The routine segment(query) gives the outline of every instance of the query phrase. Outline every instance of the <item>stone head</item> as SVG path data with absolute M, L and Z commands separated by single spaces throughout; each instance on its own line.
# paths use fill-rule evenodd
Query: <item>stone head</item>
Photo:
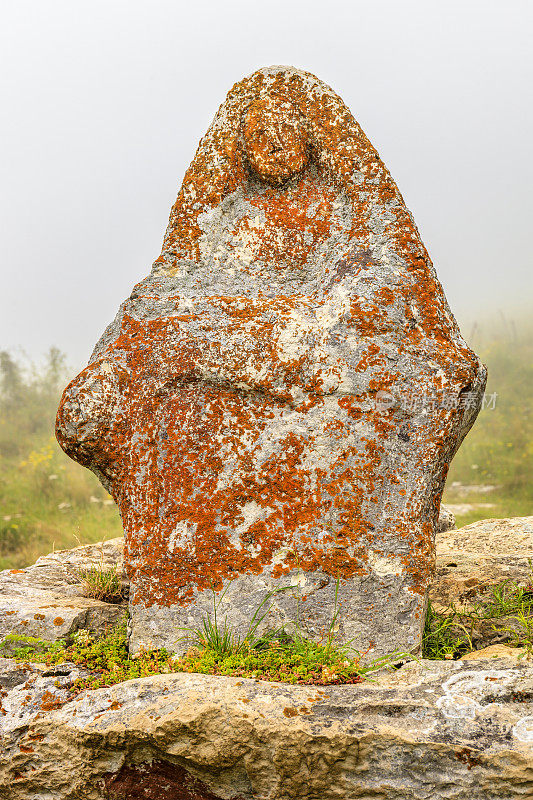
M 298 113 L 291 105 L 277 98 L 267 97 L 256 100 L 250 105 L 243 122 L 243 136 L 244 148 L 250 168 L 265 182 L 275 185 L 281 184 L 305 168 L 309 155 L 309 145 L 307 136 Z

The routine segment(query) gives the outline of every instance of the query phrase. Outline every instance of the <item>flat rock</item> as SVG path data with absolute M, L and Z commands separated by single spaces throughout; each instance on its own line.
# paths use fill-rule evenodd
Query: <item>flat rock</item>
M 323 687 L 303 686 L 190 674 L 171 674 L 130 681 L 105 689 L 84 692 L 66 703 L 70 675 L 50 676 L 28 664 L 22 677 L 7 661 L 0 662 L 0 684 L 3 678 L 1 728 L 0 793 L 5 800 L 113 800 L 159 798 L 169 800 L 325 800 L 381 798 L 391 800 L 520 800 L 533 796 L 533 667 L 500 659 L 489 665 L 484 662 L 415 662 L 359 685 Z
M 102 633 L 106 627 L 116 624 L 125 612 L 125 604 L 112 604 L 86 597 L 76 571 L 98 565 L 104 568 L 113 567 L 122 570 L 123 538 L 108 541 L 55 552 L 39 558 L 34 565 L 23 569 L 0 571 L 0 638 L 10 634 L 29 636 L 51 641 L 65 638 L 81 628 L 98 634 Z
M 509 580 L 525 585 L 533 582 L 531 563 L 533 556 L 533 516 L 507 519 L 489 519 L 477 521 L 462 528 L 436 533 L 436 578 L 431 590 L 431 601 L 446 606 L 454 603 L 467 601 L 476 597 L 485 587 Z
M 172 209 L 163 247 L 150 275 L 136 286 L 97 345 L 88 366 L 65 390 L 57 418 L 57 440 L 71 457 L 94 471 L 119 504 L 126 536 L 125 563 L 130 580 L 131 650 L 163 646 L 178 653 L 188 648 L 186 633 L 217 603 L 228 623 L 241 637 L 258 607 L 267 612 L 262 626 L 290 628 L 297 617 L 303 634 L 317 641 L 326 635 L 334 615 L 338 640 L 373 657 L 394 649 L 419 649 L 434 558 L 434 535 L 447 467 L 480 408 L 487 372 L 461 336 L 418 230 L 389 171 L 339 96 L 316 77 L 288 66 L 262 69 L 233 86 L 200 144 Z
M 123 574 L 123 552 L 124 540 L 122 536 L 117 538 L 69 549 L 55 551 L 41 557 L 32 565 L 23 569 L 9 569 L 0 571 L 0 594 L 38 597 L 42 591 L 58 591 L 67 596 L 79 596 L 82 590 L 77 573 L 92 566 L 99 566 L 105 569 L 116 568 L 120 576 Z
M 513 647 L 501 644 L 495 644 L 466 654 L 462 656 L 462 660 L 481 660 L 508 659 L 514 661 L 531 660 L 533 656 L 528 656 L 527 648 L 521 647 Z

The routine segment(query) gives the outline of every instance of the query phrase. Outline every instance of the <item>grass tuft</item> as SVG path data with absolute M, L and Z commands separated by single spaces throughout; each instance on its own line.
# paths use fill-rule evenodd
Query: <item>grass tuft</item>
M 533 655 L 533 576 L 531 581 L 523 586 L 511 580 L 506 580 L 489 588 L 483 598 L 472 604 L 470 608 L 464 609 L 453 606 L 437 609 L 429 603 L 423 638 L 422 656 L 429 659 L 456 659 L 472 651 L 497 642 L 525 648 L 528 655 Z
M 116 567 L 105 567 L 101 565 L 94 565 L 89 568 L 75 571 L 75 575 L 84 588 L 84 592 L 85 596 L 109 603 L 116 604 L 124 601 L 124 588 L 119 574 Z
M 367 674 L 401 659 L 411 658 L 410 654 L 394 653 L 363 666 L 361 654 L 352 652 L 350 648 L 351 641 L 339 646 L 334 643 L 336 622 L 340 613 L 339 602 L 340 578 L 336 579 L 334 608 L 330 625 L 322 641 L 316 643 L 309 640 L 302 634 L 299 622 L 299 594 L 297 594 L 297 615 L 294 632 L 289 634 L 284 628 L 270 629 L 260 633 L 262 623 L 271 609 L 270 600 L 277 593 L 294 590 L 293 586 L 280 587 L 269 592 L 255 610 L 244 636 L 240 637 L 228 626 L 227 619 L 219 620 L 218 610 L 229 585 L 221 593 L 218 599 L 213 589 L 213 611 L 204 614 L 200 627 L 184 629 L 188 634 L 181 638 L 192 640 L 194 646 L 177 662 L 182 671 L 256 678 L 293 683 L 309 683 L 319 685 L 360 682 Z

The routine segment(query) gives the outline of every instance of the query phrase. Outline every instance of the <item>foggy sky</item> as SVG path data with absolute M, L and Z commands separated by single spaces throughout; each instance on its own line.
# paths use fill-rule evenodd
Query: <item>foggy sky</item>
M 341 95 L 389 168 L 415 218 L 452 307 L 460 319 L 484 314 L 485 310 L 531 306 L 532 118 L 532 3 L 528 0 L 370 0 L 242 1 L 114 0 L 3 0 L 0 30 L 0 81 L 2 124 L 0 128 L 1 230 L 0 349 L 21 347 L 36 357 L 53 344 L 66 351 L 73 366 L 85 363 L 96 341 L 134 284 L 148 274 L 152 261 L 158 256 L 170 208 L 199 141 L 232 84 L 259 67 L 284 63 L 313 72 Z

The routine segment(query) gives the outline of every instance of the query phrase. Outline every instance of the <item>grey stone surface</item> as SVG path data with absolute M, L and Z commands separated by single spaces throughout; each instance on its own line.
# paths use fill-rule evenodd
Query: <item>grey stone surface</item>
M 438 533 L 436 539 L 436 578 L 431 594 L 433 602 L 445 605 L 474 601 L 483 589 L 506 580 L 517 582 L 522 585 L 533 584 L 533 517 L 518 517 L 507 519 L 490 519 L 480 520 L 456 530 Z
M 75 673 L 52 676 L 28 664 L 24 684 L 13 682 L 13 666 L 0 661 L 0 678 L 11 685 L 2 695 L 0 779 L 0 793 L 4 800 L 111 800 L 158 798 L 167 800 L 375 800 L 523 800 L 533 796 L 533 666 L 502 658 L 491 661 L 413 663 L 355 686 L 300 686 L 202 675 L 170 674 L 126 682 L 106 689 L 85 692 L 65 703 Z
M 451 530 L 456 529 L 456 523 L 455 516 L 448 506 L 441 505 L 439 513 L 438 521 L 437 526 L 437 533 L 446 532 Z
M 58 551 L 39 558 L 35 564 L 24 569 L 0 571 L 0 637 L 12 634 L 34 637 L 50 641 L 62 639 L 80 629 L 86 629 L 98 634 L 108 626 L 116 624 L 125 613 L 125 604 L 109 604 L 84 596 L 84 590 L 76 571 L 95 565 L 106 567 L 116 567 L 121 573 L 123 560 L 122 554 L 123 540 L 119 538 L 94 545 L 81 546 L 70 550 Z
M 414 223 L 390 174 L 341 99 L 316 77 L 289 67 L 260 70 L 233 87 L 200 145 L 172 210 L 163 248 L 150 276 L 137 285 L 96 347 L 88 367 L 67 387 L 58 415 L 57 436 L 65 451 L 97 474 L 120 506 L 126 536 L 125 563 L 131 582 L 131 649 L 163 644 L 178 653 L 187 647 L 182 630 L 199 624 L 215 592 L 230 626 L 243 636 L 253 612 L 270 597 L 269 627 L 299 618 L 302 633 L 316 639 L 327 632 L 335 615 L 338 639 L 372 655 L 419 648 L 434 555 L 434 534 L 447 465 L 477 415 L 485 382 L 485 369 L 463 340 Z

